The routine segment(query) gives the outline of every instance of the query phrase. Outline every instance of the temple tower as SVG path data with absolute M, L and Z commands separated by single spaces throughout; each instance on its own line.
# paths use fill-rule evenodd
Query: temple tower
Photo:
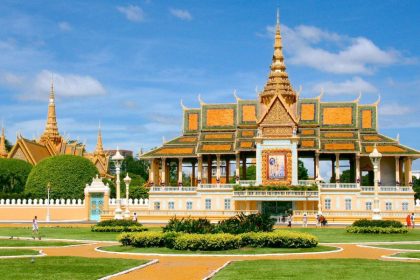
M 289 80 L 286 70 L 282 48 L 282 42 L 280 30 L 279 11 L 277 11 L 277 20 L 275 36 L 274 51 L 268 80 L 263 90 L 259 95 L 259 109 L 260 115 L 257 122 L 258 126 L 258 134 L 256 138 L 257 180 L 257 184 L 270 185 L 297 185 L 297 166 L 298 162 L 297 155 L 297 128 L 298 124 L 297 111 L 297 95 L 293 89 Z
M 2 129 L 2 130 L 0 138 L 0 158 L 7 158 L 8 154 L 7 149 L 6 151 L 5 135 L 5 131 L 3 126 Z

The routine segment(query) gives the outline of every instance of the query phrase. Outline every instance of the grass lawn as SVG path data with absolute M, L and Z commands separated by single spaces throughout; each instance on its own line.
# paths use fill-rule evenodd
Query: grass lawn
M 258 248 L 246 247 L 238 249 L 227 250 L 217 251 L 199 251 L 177 250 L 164 247 L 138 248 L 130 246 L 109 246 L 105 247 L 101 247 L 102 250 L 118 252 L 133 253 L 146 253 L 169 254 L 196 254 L 200 255 L 207 254 L 225 254 L 223 255 L 232 254 L 242 255 L 245 254 L 264 254 L 287 253 L 296 253 L 313 252 L 317 252 L 332 251 L 337 249 L 336 247 L 324 246 L 318 246 L 314 248 Z
M 31 258 L 9 259 L 0 260 L 0 271 L 1 279 L 5 280 L 28 279 L 55 279 L 64 280 L 68 279 L 75 280 L 81 280 L 96 279 L 128 269 L 142 264 L 148 262 L 141 260 L 118 259 L 106 258 L 93 258 L 71 257 L 43 257 L 41 258 L 35 258 L 34 263 L 31 262 Z
M 373 246 L 383 248 L 400 249 L 405 249 L 416 250 L 420 250 L 420 244 L 396 244 L 394 245 L 375 245 Z
M 38 251 L 29 249 L 1 249 L 0 247 L 0 256 L 13 256 L 30 255 L 38 255 L 39 253 Z
M 61 246 L 72 245 L 81 244 L 76 242 L 57 241 L 53 241 L 35 240 L 23 240 L 11 239 L 13 240 L 7 239 L 0 239 L 0 247 L 33 247 Z
M 416 258 L 420 259 L 420 252 L 406 252 L 404 253 L 400 253 L 394 256 L 398 257 L 401 257 Z
M 363 234 L 347 233 L 345 228 L 327 228 L 297 228 L 287 229 L 283 228 L 278 230 L 288 230 L 300 232 L 306 232 L 314 235 L 319 238 L 319 242 L 324 243 L 342 243 L 365 242 L 376 242 L 395 241 L 420 241 L 420 229 L 409 230 L 408 234 Z
M 362 279 L 377 280 L 413 279 L 412 276 L 420 274 L 420 265 L 413 263 L 398 262 L 360 259 L 321 259 L 317 260 L 270 260 L 244 261 L 234 262 L 215 275 L 214 280 L 239 280 L 250 279 L 254 280 L 263 279 L 301 279 L 305 280 L 330 279 L 338 279 L 342 280 L 353 279 L 358 280 Z

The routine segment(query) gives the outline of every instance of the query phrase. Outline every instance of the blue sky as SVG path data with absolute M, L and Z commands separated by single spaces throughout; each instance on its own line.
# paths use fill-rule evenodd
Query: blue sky
M 420 60 L 418 51 L 420 47 L 420 4 L 415 1 L 142 1 L 0 1 L 0 119 L 4 119 L 8 138 L 14 141 L 17 130 L 29 139 L 42 133 L 45 124 L 50 76 L 54 72 L 57 101 L 57 110 L 60 132 L 73 139 L 86 140 L 89 151 L 95 146 L 98 121 L 102 123 L 105 148 L 148 149 L 161 144 L 163 135 L 167 140 L 180 134 L 182 121 L 180 99 L 189 107 L 198 107 L 198 93 L 205 102 L 232 102 L 234 88 L 240 97 L 250 99 L 256 97 L 255 89 L 264 87 L 271 61 L 276 8 L 280 8 L 281 20 L 287 70 L 292 83 L 296 89 L 302 84 L 302 97 L 317 96 L 321 87 L 325 88 L 325 100 L 354 100 L 362 90 L 362 103 L 373 103 L 381 93 L 379 124 L 381 132 L 394 138 L 399 132 L 401 142 L 420 150 L 420 105 Z M 420 163 L 416 162 L 415 167 L 420 168 Z

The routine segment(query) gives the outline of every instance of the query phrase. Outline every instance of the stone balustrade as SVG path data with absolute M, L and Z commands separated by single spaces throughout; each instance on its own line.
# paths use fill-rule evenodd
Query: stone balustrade
M 149 200 L 147 199 L 131 199 L 131 198 L 128 200 L 129 204 L 127 205 L 138 206 L 148 206 L 149 204 Z M 109 205 L 117 205 L 117 200 L 114 198 L 113 198 L 109 200 Z M 121 199 L 121 205 L 126 205 L 126 199 L 124 198 L 125 199 Z
M 13 206 L 25 206 L 46 205 L 55 205 L 72 206 L 83 205 L 85 204 L 85 200 L 79 199 L 50 199 L 48 204 L 48 199 L 0 199 L 0 206 L 6 206 L 4 205 Z

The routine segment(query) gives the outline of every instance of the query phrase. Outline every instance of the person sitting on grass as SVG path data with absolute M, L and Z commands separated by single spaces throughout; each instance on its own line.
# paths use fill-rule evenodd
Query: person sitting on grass
M 32 230 L 33 238 L 34 240 L 37 234 L 40 241 L 41 237 L 39 235 L 39 229 L 38 225 L 37 216 L 35 216 L 32 222 Z

